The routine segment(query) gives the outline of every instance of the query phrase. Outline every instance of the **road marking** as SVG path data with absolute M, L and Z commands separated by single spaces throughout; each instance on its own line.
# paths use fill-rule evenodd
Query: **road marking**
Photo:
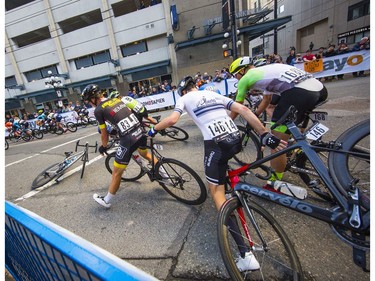
M 26 160 L 42 154 L 65 145 L 75 142 L 84 138 L 89 137 L 93 135 L 98 134 L 97 132 L 90 134 L 76 139 L 59 145 L 46 150 L 42 151 L 41 152 L 31 156 L 25 158 L 5 165 L 5 169 L 6 168 L 15 164 L 17 164 Z
M 57 181 L 53 180 L 44 185 L 31 191 L 24 195 L 14 200 L 14 202 L 23 201 L 26 199 L 30 198 L 38 193 L 43 190 L 57 183 L 55 182 Z M 81 170 L 83 165 L 81 165 L 69 171 L 68 172 L 63 174 L 59 179 L 59 182 L 68 177 Z M 86 163 L 86 167 L 95 162 L 106 156 L 99 155 Z M 114 149 L 108 150 L 108 154 L 112 153 L 116 148 Z

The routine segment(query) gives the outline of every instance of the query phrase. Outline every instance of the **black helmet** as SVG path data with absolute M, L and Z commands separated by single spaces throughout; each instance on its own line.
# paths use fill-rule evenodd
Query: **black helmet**
M 191 76 L 187 76 L 185 77 L 179 82 L 177 91 L 180 96 L 182 95 L 182 91 L 186 89 L 188 86 L 192 84 L 195 85 L 194 79 Z
M 84 89 L 81 94 L 81 98 L 84 100 L 90 100 L 91 98 L 96 97 L 100 94 L 100 89 L 98 85 L 94 84 L 88 84 Z

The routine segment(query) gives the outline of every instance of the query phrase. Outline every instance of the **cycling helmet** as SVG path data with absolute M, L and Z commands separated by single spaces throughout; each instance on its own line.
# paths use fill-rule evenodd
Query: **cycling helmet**
M 114 98 L 118 98 L 120 95 L 120 93 L 119 92 L 115 90 L 116 91 L 112 91 L 109 95 L 108 98 L 110 99 Z
M 253 59 L 253 63 L 254 67 L 258 67 L 263 66 L 267 64 L 267 60 L 264 58 L 260 58 L 258 59 Z
M 250 65 L 252 65 L 252 58 L 247 56 L 243 57 L 238 58 L 232 62 L 229 68 L 229 72 L 233 75 L 237 74 L 239 71 Z
M 179 82 L 177 91 L 179 95 L 182 95 L 182 91 L 186 89 L 189 85 L 195 85 L 195 83 L 194 79 L 190 76 L 187 76 L 185 77 Z
M 88 84 L 84 89 L 81 94 L 81 98 L 84 100 L 90 100 L 91 98 L 99 96 L 101 92 L 99 86 L 95 84 Z

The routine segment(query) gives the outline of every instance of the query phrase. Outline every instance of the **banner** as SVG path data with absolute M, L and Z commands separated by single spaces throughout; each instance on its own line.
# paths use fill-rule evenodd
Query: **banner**
M 361 71 L 370 69 L 370 50 L 363 50 L 361 51 L 351 52 L 335 56 L 329 57 L 324 57 L 323 59 L 306 63 L 296 64 L 294 66 L 300 69 L 304 70 L 313 74 L 315 78 L 330 76 Z
M 147 109 L 148 110 L 153 110 L 161 108 L 169 107 L 170 106 L 174 106 L 177 100 L 180 96 L 176 93 L 172 91 L 168 92 L 167 92 L 159 94 L 147 96 L 145 97 L 137 98 L 137 101 L 143 104 Z

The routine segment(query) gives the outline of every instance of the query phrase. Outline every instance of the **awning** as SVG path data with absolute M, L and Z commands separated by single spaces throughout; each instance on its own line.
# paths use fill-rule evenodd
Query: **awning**
M 252 40 L 288 22 L 292 20 L 292 16 L 284 17 L 255 24 L 249 26 L 241 27 L 239 28 L 240 34 L 245 34 L 249 36 L 249 40 Z M 210 42 L 222 40 L 224 39 L 224 32 L 221 33 L 210 35 L 203 37 L 186 41 L 180 42 L 175 45 L 175 50 L 177 51 L 181 49 L 203 44 Z
M 158 62 L 152 64 L 144 65 L 138 67 L 127 69 L 121 71 L 119 72 L 123 75 L 131 74 L 137 72 L 143 71 L 145 70 L 149 70 L 153 68 L 159 68 L 157 67 L 167 66 L 170 64 L 170 60 L 167 60 Z

